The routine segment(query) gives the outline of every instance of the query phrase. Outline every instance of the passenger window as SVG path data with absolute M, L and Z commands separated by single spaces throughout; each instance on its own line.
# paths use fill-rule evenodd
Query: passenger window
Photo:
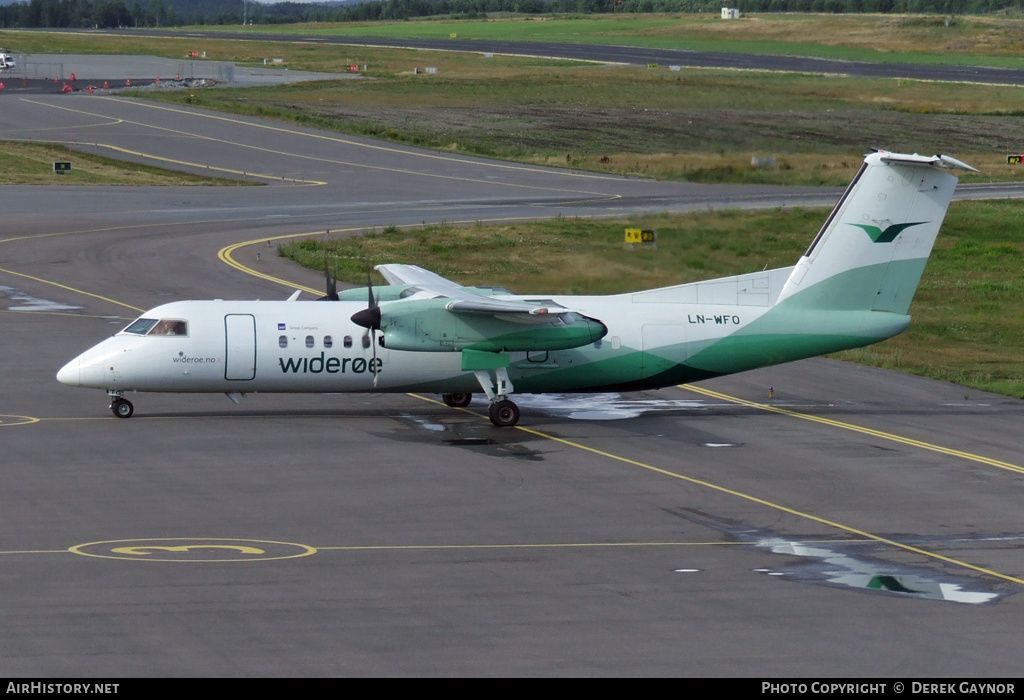
M 352 337 L 347 335 L 345 335 L 343 340 L 343 344 L 345 348 L 351 348 L 353 343 Z
M 308 348 L 313 348 L 315 345 L 315 340 L 312 335 L 308 335 L 305 339 L 305 346 Z
M 329 349 L 333 347 L 333 341 L 332 336 L 328 335 L 323 338 L 323 344 L 325 348 Z
M 369 348 L 371 344 L 370 338 L 368 333 L 362 336 L 362 344 L 363 348 Z
M 286 335 L 283 335 L 279 336 L 279 347 L 282 348 L 287 348 L 288 346 L 288 339 Z

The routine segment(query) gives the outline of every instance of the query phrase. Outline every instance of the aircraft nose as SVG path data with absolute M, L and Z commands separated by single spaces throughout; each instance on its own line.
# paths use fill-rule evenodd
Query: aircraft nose
M 66 385 L 77 386 L 81 385 L 81 364 L 79 358 L 75 358 L 59 370 L 56 377 L 58 381 Z

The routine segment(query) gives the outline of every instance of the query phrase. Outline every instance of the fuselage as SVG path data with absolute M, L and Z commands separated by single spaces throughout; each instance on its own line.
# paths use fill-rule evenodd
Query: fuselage
M 152 309 L 123 330 L 69 362 L 56 376 L 64 384 L 118 391 L 189 392 L 387 392 L 428 391 L 442 393 L 479 391 L 473 372 L 463 371 L 460 352 L 414 352 L 393 350 L 380 343 L 381 335 L 354 324 L 350 319 L 366 303 L 305 301 L 215 301 L 179 301 Z M 790 268 L 717 281 L 604 297 L 553 297 L 553 302 L 603 320 L 609 332 L 597 342 L 566 350 L 510 352 L 508 374 L 518 393 L 652 388 L 701 379 L 873 342 L 903 329 L 906 317 L 886 320 L 886 326 L 852 338 L 818 334 L 814 324 L 801 330 L 782 318 L 774 339 L 766 342 L 758 330 Z M 752 332 L 760 342 L 749 343 Z

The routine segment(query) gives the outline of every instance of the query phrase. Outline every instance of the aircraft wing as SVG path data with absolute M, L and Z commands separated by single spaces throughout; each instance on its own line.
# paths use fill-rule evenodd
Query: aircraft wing
M 503 300 L 483 295 L 418 266 L 405 264 L 386 264 L 374 266 L 390 284 L 413 285 L 426 295 L 435 298 L 439 297 L 451 299 L 444 307 L 450 311 L 458 313 L 517 314 L 535 315 L 570 313 L 570 310 L 560 306 L 548 306 L 512 300 Z
M 416 285 L 425 289 L 430 288 L 436 290 L 447 290 L 441 295 L 448 296 L 453 292 L 464 289 L 462 286 L 437 274 L 415 265 L 403 264 L 383 264 L 374 267 L 391 285 Z

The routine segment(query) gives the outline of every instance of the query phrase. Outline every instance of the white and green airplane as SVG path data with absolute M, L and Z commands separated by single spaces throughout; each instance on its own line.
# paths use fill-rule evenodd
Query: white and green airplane
M 222 392 L 234 401 L 250 392 L 439 392 L 449 406 L 467 406 L 475 390 L 490 399 L 490 418 L 497 427 L 515 426 L 521 413 L 509 395 L 523 393 L 643 390 L 676 385 L 875 343 L 903 332 L 911 321 L 907 313 L 958 180 L 944 169 L 975 169 L 953 158 L 882 152 L 871 153 L 803 256 L 793 266 L 712 280 L 611 296 L 515 295 L 500 289 L 464 287 L 411 264 L 378 266 L 389 285 L 351 290 L 315 301 L 297 301 L 298 291 L 287 301 L 182 301 L 159 306 L 62 367 L 56 378 L 64 384 L 107 390 L 115 416 L 129 418 L 135 411 L 125 392 Z

